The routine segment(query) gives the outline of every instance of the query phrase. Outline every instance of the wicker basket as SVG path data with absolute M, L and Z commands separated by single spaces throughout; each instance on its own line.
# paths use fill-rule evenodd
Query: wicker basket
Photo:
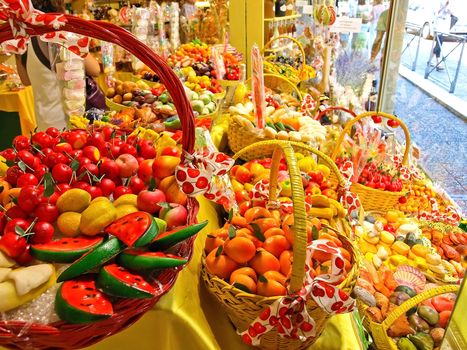
M 168 292 L 175 282 L 180 269 L 169 269 L 162 272 L 155 283 L 159 294 L 150 299 L 120 299 L 114 303 L 114 315 L 108 319 L 90 324 L 70 324 L 60 321 L 47 325 L 33 324 L 17 321 L 0 321 L 0 345 L 12 349 L 73 349 L 87 347 L 123 330 L 135 322 L 156 304 L 162 295 Z M 180 116 L 183 130 L 182 147 L 188 153 L 192 153 L 195 139 L 195 133 L 193 112 L 180 81 L 170 67 L 148 47 L 139 41 L 130 33 L 124 29 L 110 23 L 98 21 L 88 21 L 69 15 L 63 15 L 67 22 L 63 27 L 56 29 L 49 25 L 35 26 L 24 22 L 28 34 L 34 36 L 41 35 L 57 31 L 67 31 L 109 42 L 120 46 L 136 56 L 158 74 L 171 94 Z M 186 258 L 190 258 L 192 254 L 194 237 L 180 245 L 177 253 Z M 0 25 L 0 43 L 14 38 L 10 24 Z M 190 198 L 188 205 L 189 213 L 188 222 L 195 223 L 198 206 L 196 200 Z
M 359 311 L 362 317 L 364 326 L 371 334 L 374 341 L 375 345 L 378 350 L 398 350 L 396 343 L 387 335 L 387 331 L 396 320 L 410 309 L 416 306 L 422 302 L 435 296 L 447 293 L 457 293 L 459 290 L 459 285 L 447 285 L 433 288 L 425 291 L 406 301 L 391 312 L 382 323 L 377 323 L 370 320 L 365 314 L 367 306 L 359 301 L 358 304 Z
M 292 274 L 289 288 L 292 292 L 296 292 L 302 288 L 305 271 L 306 248 L 307 242 L 305 205 L 301 179 L 293 149 L 290 143 L 286 141 L 265 141 L 250 146 L 233 157 L 238 159 L 243 152 L 248 152 L 250 148 L 255 148 L 258 155 L 264 157 L 273 154 L 272 158 L 269 200 L 274 201 L 278 195 L 276 188 L 279 165 L 282 154 L 287 162 L 291 180 L 292 196 L 294 207 L 294 230 L 295 236 L 293 248 L 294 259 L 292 269 Z M 218 300 L 237 329 L 241 331 L 245 330 L 264 308 L 270 305 L 281 297 L 266 297 L 241 291 L 219 278 L 208 272 L 203 260 L 202 277 L 208 289 Z M 304 349 L 316 340 L 321 333 L 329 316 L 310 299 L 307 304 L 308 312 L 316 322 L 317 336 L 304 342 L 280 337 L 274 329 L 261 337 L 261 349 Z M 345 246 L 353 255 L 353 266 L 346 279 L 340 286 L 345 292 L 350 292 L 356 281 L 358 270 L 358 264 L 354 264 L 358 259 L 357 251 L 349 240 L 343 236 L 339 236 Z M 315 152 L 320 155 L 319 151 Z
M 269 73 L 276 76 L 278 75 L 283 77 L 290 81 L 293 85 L 297 85 L 304 79 L 306 59 L 306 55 L 300 42 L 293 38 L 289 36 L 279 36 L 272 39 L 264 45 L 262 51 L 265 61 L 269 63 L 264 67 L 265 73 Z M 276 57 L 274 54 L 270 55 L 265 54 L 268 52 L 278 51 L 272 48 L 272 44 L 278 41 L 284 41 L 286 40 L 291 41 L 294 45 L 298 47 L 300 54 L 302 62 L 301 67 L 297 69 L 288 65 L 286 65 L 289 70 L 291 70 L 290 74 L 280 74 L 280 67 L 276 62 L 269 62 Z M 282 80 L 278 79 L 271 78 L 270 83 L 271 88 L 274 86 L 279 86 L 284 83 Z
M 267 138 L 258 136 L 253 130 L 246 128 L 231 118 L 229 122 L 229 127 L 227 131 L 228 142 L 231 150 L 235 153 L 239 152 L 248 146 L 254 143 L 268 140 Z M 302 95 L 298 88 L 287 79 L 279 75 L 271 74 L 264 74 L 265 80 L 265 86 L 271 87 L 274 90 L 280 92 L 295 92 L 299 100 L 302 100 Z M 277 79 L 282 81 L 282 85 L 272 87 L 266 83 L 266 78 Z M 250 160 L 255 158 L 254 154 L 254 150 L 252 150 L 253 155 L 249 154 L 252 152 L 243 152 L 241 158 L 245 160 Z M 247 84 L 251 81 L 251 78 L 244 82 Z
M 400 197 L 405 194 L 402 192 L 394 192 L 371 188 L 358 183 L 352 183 L 350 190 L 358 195 L 365 211 L 386 211 L 395 208 Z M 410 134 L 406 125 L 398 117 L 381 112 L 365 112 L 348 121 L 338 139 L 334 150 L 331 156 L 332 159 L 335 160 L 340 150 L 341 146 L 346 134 L 350 132 L 352 126 L 362 119 L 376 115 L 399 122 L 400 125 L 405 135 L 406 141 L 402 164 L 407 165 L 410 148 Z

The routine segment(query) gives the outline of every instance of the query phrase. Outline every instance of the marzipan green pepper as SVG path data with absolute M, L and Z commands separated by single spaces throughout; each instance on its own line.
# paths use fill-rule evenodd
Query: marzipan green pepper
M 400 338 L 398 342 L 397 341 L 397 346 L 399 350 L 417 350 L 416 346 L 408 339 L 406 338 Z
M 428 334 L 421 332 L 420 332 L 413 335 L 409 335 L 408 338 L 412 343 L 416 346 L 417 350 L 433 350 L 434 346 L 434 342 L 431 336 Z

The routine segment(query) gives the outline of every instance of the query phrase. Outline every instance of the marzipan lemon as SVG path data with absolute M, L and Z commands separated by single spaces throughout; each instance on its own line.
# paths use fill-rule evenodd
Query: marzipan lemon
M 99 201 L 91 205 L 82 212 L 81 220 L 79 226 L 81 233 L 92 236 L 97 234 L 101 232 L 102 230 L 116 219 L 117 212 L 115 208 L 112 203 L 103 201 Z
M 118 219 L 128 214 L 133 213 L 138 211 L 138 209 L 136 206 L 128 204 L 124 204 L 122 205 L 118 205 L 120 206 L 116 207 L 116 213 L 117 211 L 116 219 Z
M 124 194 L 117 198 L 113 203 L 114 206 L 117 207 L 123 205 L 132 205 L 136 207 L 137 205 L 137 195 L 133 194 Z
M 74 212 L 66 212 L 59 215 L 57 219 L 57 226 L 62 234 L 68 237 L 72 237 L 76 236 L 80 234 L 79 228 L 81 219 L 81 214 Z
M 105 201 L 110 203 L 110 201 L 108 197 L 100 196 L 95 198 L 91 201 L 90 205 L 91 204 L 101 201 Z
M 91 195 L 87 191 L 80 189 L 71 189 L 62 194 L 58 199 L 56 205 L 60 212 L 68 212 L 68 211 L 80 213 L 88 207 L 91 201 Z

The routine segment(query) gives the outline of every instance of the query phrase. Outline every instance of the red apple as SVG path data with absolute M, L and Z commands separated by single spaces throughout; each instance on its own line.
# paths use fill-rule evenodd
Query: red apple
M 119 168 L 119 173 L 120 177 L 125 178 L 131 177 L 132 175 L 136 174 L 137 170 L 138 170 L 139 166 L 137 159 L 133 156 L 129 154 L 122 154 L 116 159 L 116 163 Z
M 175 203 L 170 203 L 161 209 L 159 213 L 159 218 L 165 220 L 167 224 L 167 229 L 171 229 L 176 227 L 185 225 L 187 222 L 187 218 L 188 214 L 187 209 L 183 206 L 179 204 Z
M 324 178 L 322 173 L 319 171 L 312 171 L 308 173 L 309 177 L 310 175 L 311 181 L 315 182 L 319 184 L 321 184 Z
M 160 156 L 155 159 L 152 165 L 153 175 L 156 178 L 161 179 L 173 175 L 175 172 L 175 168 L 179 165 L 180 161 L 181 161 L 179 157 L 169 156 Z
M 137 206 L 139 210 L 145 211 L 151 213 L 151 214 L 159 212 L 161 208 L 158 203 L 166 202 L 166 198 L 165 193 L 158 189 L 156 189 L 153 191 L 143 190 L 138 194 L 137 199 Z
M 95 163 L 99 161 L 101 157 L 99 149 L 95 146 L 90 145 L 83 148 L 83 155 L 88 158 L 93 162 Z
M 336 200 L 338 199 L 338 196 L 336 191 L 332 189 L 328 188 L 322 191 L 322 194 L 328 197 L 329 198 Z
M 130 194 L 132 193 L 131 189 L 125 186 L 117 186 L 114 191 L 113 194 L 113 199 L 115 200 L 121 196 L 122 195 L 126 194 Z
M 100 176 L 105 175 L 106 178 L 114 179 L 118 177 L 120 172 L 117 163 L 113 160 L 109 158 L 103 158 L 101 163 L 99 167 L 99 170 Z
M 153 159 L 146 159 L 148 160 L 143 160 L 139 165 L 138 173 L 138 177 L 142 180 L 147 184 L 150 182 L 151 177 L 153 177 L 152 165 L 154 161 Z

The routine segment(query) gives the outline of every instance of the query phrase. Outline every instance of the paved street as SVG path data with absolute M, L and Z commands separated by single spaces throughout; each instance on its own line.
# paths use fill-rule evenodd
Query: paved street
M 452 82 L 453 81 L 461 51 L 463 45 L 460 45 L 446 58 L 447 69 L 443 63 L 442 65 L 445 69 L 442 71 L 438 71 L 434 70 L 430 75 L 428 79 L 442 86 L 448 91 L 450 83 L 449 76 Z M 454 95 L 466 101 L 467 101 L 467 44 L 466 44 L 455 90 Z M 425 73 L 425 69 L 431 53 L 433 41 L 421 38 L 420 39 L 420 44 L 419 53 L 416 66 L 416 72 L 423 77 Z M 415 59 L 418 42 L 418 38 L 417 35 L 408 48 L 404 52 L 401 59 L 401 63 L 408 68 L 412 70 L 412 65 Z M 453 42 L 445 42 L 442 46 L 442 52 L 445 56 L 456 47 L 457 43 Z M 404 48 L 414 36 L 406 33 Z M 434 57 L 431 62 L 435 62 Z
M 421 164 L 434 181 L 442 186 L 459 205 L 466 216 L 467 214 L 467 144 L 466 140 L 467 130 L 467 123 L 450 112 L 417 87 L 400 76 L 398 83 L 398 93 L 396 97 L 396 114 L 405 121 L 411 133 L 412 140 L 421 148 L 422 154 Z M 467 87 L 467 74 L 463 79 L 463 84 Z M 467 89 L 465 93 L 467 98 Z

